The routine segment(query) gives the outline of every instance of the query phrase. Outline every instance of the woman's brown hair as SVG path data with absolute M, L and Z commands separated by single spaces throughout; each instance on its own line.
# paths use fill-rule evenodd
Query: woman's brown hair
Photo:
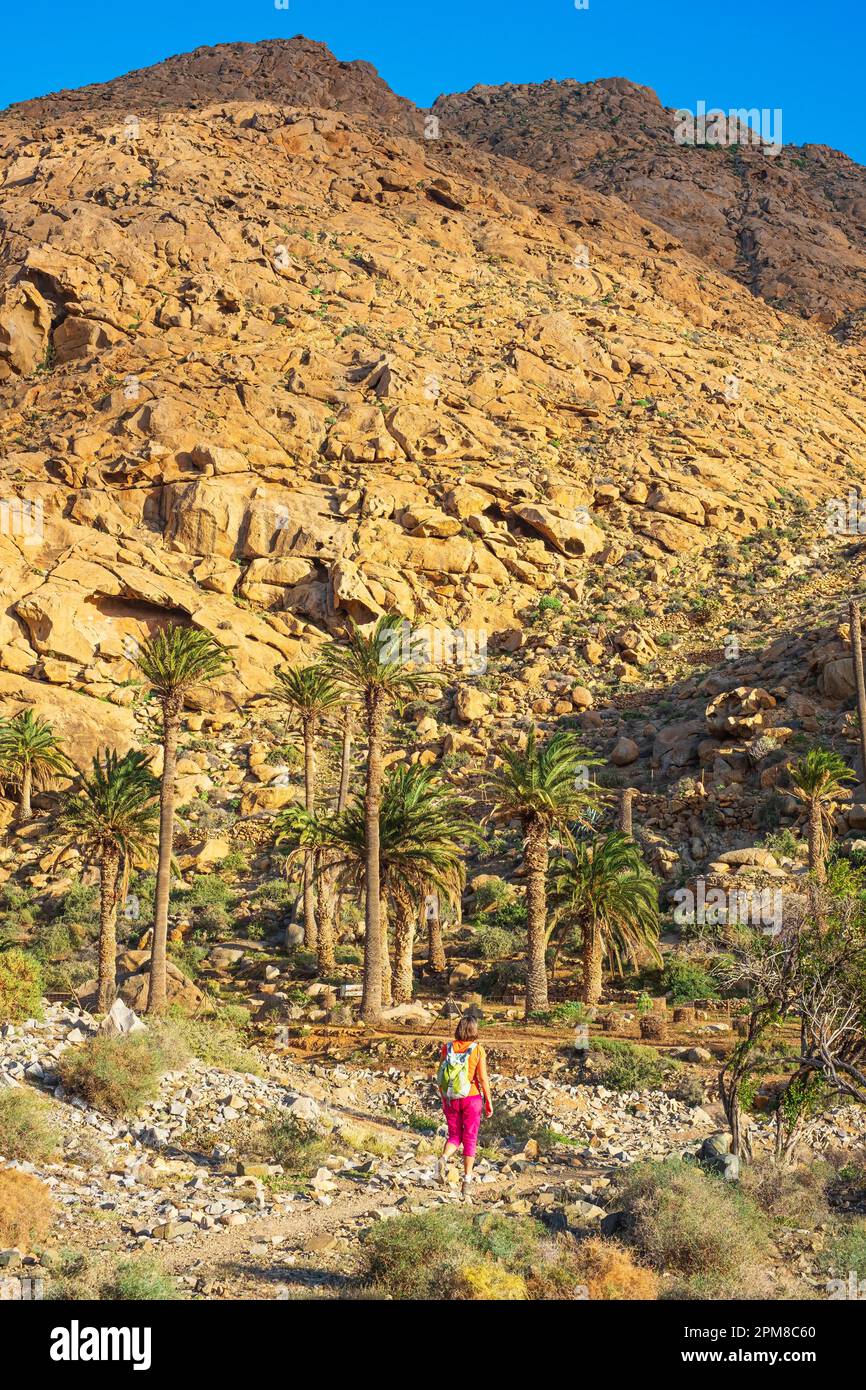
M 471 1041 L 477 1039 L 478 1035 L 478 1027 L 477 1018 L 470 1014 L 465 1014 L 460 1018 L 455 1031 L 455 1036 L 458 1041 Z

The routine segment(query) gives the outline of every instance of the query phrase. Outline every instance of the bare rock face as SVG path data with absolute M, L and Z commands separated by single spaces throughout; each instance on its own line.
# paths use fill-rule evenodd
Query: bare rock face
M 692 128 L 697 142 L 687 143 L 688 125 L 677 112 L 664 108 L 653 90 L 616 77 L 583 84 L 573 81 L 472 88 L 469 92 L 438 97 L 433 109 L 443 130 L 500 156 L 507 156 L 555 178 L 563 178 L 616 197 L 656 225 L 656 232 L 646 231 L 647 250 L 674 251 L 682 247 L 746 285 L 772 305 L 835 325 L 842 341 L 859 342 L 856 313 L 866 306 L 863 273 L 866 268 L 866 170 L 838 152 L 820 145 L 785 146 L 775 113 L 734 113 L 716 127 Z M 764 141 L 749 134 L 748 123 L 763 133 Z
M 855 351 L 813 324 L 796 325 L 734 279 L 726 237 L 740 236 L 751 193 L 724 214 L 724 235 L 679 241 L 665 230 L 672 220 L 714 226 L 722 214 L 668 177 L 660 143 L 671 122 L 650 92 L 621 82 L 473 92 L 423 113 L 390 92 L 367 63 L 340 63 L 321 45 L 302 39 L 201 49 L 103 85 L 25 103 L 0 115 L 4 255 L 0 272 L 0 718 L 29 704 L 52 715 L 77 760 L 103 746 L 130 747 L 136 729 L 135 650 L 166 622 L 198 626 L 231 649 L 232 674 L 198 698 L 206 713 L 232 715 L 272 687 L 278 666 L 308 660 L 350 618 L 365 624 L 388 612 L 489 637 L 491 649 L 518 649 L 523 615 L 546 594 L 578 598 L 593 570 L 616 571 L 627 555 L 653 565 L 660 585 L 683 558 L 763 530 L 785 496 L 813 509 L 844 495 L 862 451 L 862 374 Z M 808 213 L 820 233 L 837 173 L 853 210 L 860 179 L 839 155 L 806 151 L 804 168 L 745 149 L 742 169 L 766 173 L 770 208 L 754 214 L 756 239 L 811 189 Z M 617 676 L 632 681 L 658 656 L 650 638 L 631 622 L 616 633 Z M 765 298 L 812 311 L 803 280 L 810 261 L 798 245 Z M 565 113 L 587 113 L 567 139 L 581 182 L 563 167 L 546 123 L 561 97 Z M 846 277 L 823 255 L 823 299 L 834 306 L 858 279 L 859 252 L 848 242 Z M 655 759 L 678 768 L 694 758 L 699 731 L 660 734 Z M 483 136 L 531 100 L 535 126 L 518 140 Z M 273 810 L 287 789 L 267 785 L 245 792 L 248 815 Z M 625 151 L 613 191 L 601 175 L 613 140 Z M 558 691 L 550 710 L 589 708 Z M 597 667 L 606 649 L 586 638 L 587 661 Z M 698 152 L 676 148 L 686 174 Z

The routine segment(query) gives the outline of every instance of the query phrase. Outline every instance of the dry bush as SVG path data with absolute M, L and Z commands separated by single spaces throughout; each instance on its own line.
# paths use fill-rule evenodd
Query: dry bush
M 578 1245 L 576 1255 L 576 1268 L 591 1300 L 655 1301 L 658 1297 L 659 1281 L 654 1271 L 636 1262 L 630 1252 L 618 1242 L 591 1236 Z
M 520 1274 L 508 1270 L 501 1265 L 488 1260 L 462 1266 L 456 1275 L 454 1296 L 468 1301 L 513 1301 L 526 1300 L 528 1296 L 526 1281 Z
M 0 1090 L 0 1154 L 7 1158 L 37 1162 L 50 1160 L 57 1151 L 58 1142 L 50 1107 L 46 1101 L 32 1090 L 22 1087 Z
M 653 1269 L 675 1276 L 669 1295 L 688 1297 L 751 1297 L 750 1289 L 759 1285 L 762 1264 L 770 1258 L 769 1220 L 745 1192 L 694 1164 L 682 1160 L 636 1163 L 619 1177 L 618 1194 L 625 1213 L 627 1239 Z
M 770 1218 L 782 1225 L 802 1229 L 812 1229 L 830 1217 L 825 1193 L 830 1170 L 827 1165 L 801 1166 L 794 1168 L 781 1166 L 768 1159 L 743 1166 L 741 1186 Z
M 66 1090 L 81 1097 L 97 1109 L 109 1115 L 132 1115 L 146 1103 L 157 1097 L 160 1075 L 178 1065 L 179 1057 L 175 1051 L 169 1057 L 149 1034 L 138 1033 L 127 1037 L 96 1036 L 81 1046 L 67 1050 L 60 1059 L 59 1074 Z
M 49 1188 L 31 1175 L 9 1168 L 0 1170 L 0 1246 L 17 1248 L 28 1251 L 45 1239 L 51 1227 L 54 1211 Z

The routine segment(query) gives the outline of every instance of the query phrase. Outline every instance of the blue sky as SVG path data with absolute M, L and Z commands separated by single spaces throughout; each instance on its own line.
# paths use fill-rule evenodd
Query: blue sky
M 711 108 L 782 108 L 784 142 L 829 144 L 866 164 L 866 128 L 861 97 L 866 40 L 864 0 L 781 0 L 765 6 L 682 0 L 589 0 L 587 9 L 577 10 L 574 0 L 392 0 L 288 0 L 288 9 L 278 9 L 274 0 L 147 0 L 143 3 L 44 0 L 36 10 L 20 3 L 4 17 L 0 80 L 0 106 L 53 91 L 107 79 L 203 44 L 303 35 L 326 42 L 340 59 L 364 58 L 372 62 L 396 92 L 426 106 L 441 92 L 463 90 L 478 82 L 495 84 L 572 77 L 582 81 L 618 75 L 655 88 L 665 106 L 694 108 L 701 99 Z

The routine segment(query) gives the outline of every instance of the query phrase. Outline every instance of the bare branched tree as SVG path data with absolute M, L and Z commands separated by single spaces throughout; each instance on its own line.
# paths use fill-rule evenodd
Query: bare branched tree
M 786 914 L 783 929 L 775 934 L 749 929 L 738 934 L 731 962 L 720 972 L 726 988 L 747 995 L 751 1005 L 746 1034 L 734 1049 L 718 1076 L 720 1093 L 732 1137 L 732 1152 L 745 1159 L 752 1157 L 748 1105 L 758 1084 L 772 1078 L 776 1124 L 776 1157 L 787 1162 L 830 1103 L 842 1096 L 866 1104 L 866 913 L 860 896 L 839 897 L 823 890 L 820 913 L 815 913 L 812 901 L 795 900 Z M 781 1031 L 784 1023 L 800 1022 L 800 1048 L 785 1047 Z

